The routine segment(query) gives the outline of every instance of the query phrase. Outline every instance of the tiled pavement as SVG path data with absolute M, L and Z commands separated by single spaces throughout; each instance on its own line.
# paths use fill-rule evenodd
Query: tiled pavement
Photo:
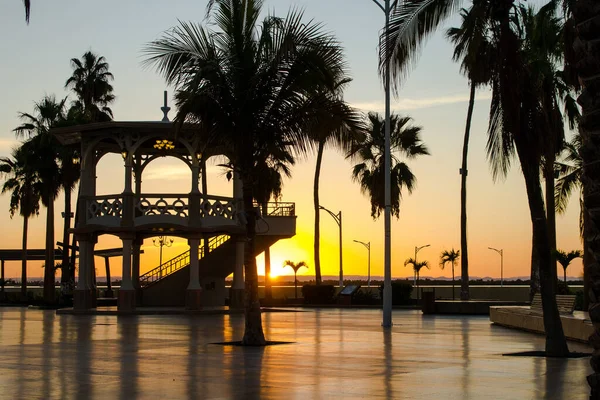
M 589 358 L 567 360 L 523 357 L 504 357 L 503 353 L 544 349 L 544 337 L 490 325 L 487 317 L 424 316 L 418 311 L 394 311 L 394 327 L 390 330 L 381 329 L 381 312 L 377 310 L 327 309 L 302 312 L 263 314 L 264 331 L 268 339 L 295 343 L 258 348 L 247 348 L 217 345 L 212 343 L 242 339 L 243 315 L 103 316 L 56 315 L 53 311 L 0 308 L 0 399 L 130 399 L 134 398 L 247 399 L 312 399 L 383 398 L 408 399 L 587 399 L 588 391 L 585 376 L 590 373 Z M 583 344 L 569 343 L 571 350 L 590 352 L 589 348 Z

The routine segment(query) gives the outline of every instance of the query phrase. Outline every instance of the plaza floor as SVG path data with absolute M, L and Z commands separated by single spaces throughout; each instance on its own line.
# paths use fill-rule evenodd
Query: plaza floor
M 263 314 L 264 331 L 269 340 L 294 342 L 262 348 L 247 348 L 214 344 L 241 339 L 244 325 L 243 315 L 105 316 L 56 315 L 53 311 L 0 308 L 0 399 L 181 399 L 349 399 L 354 398 L 437 399 L 588 399 L 588 391 L 585 376 L 590 373 L 589 358 L 573 359 L 550 359 L 530 357 L 506 357 L 501 354 L 544 349 L 544 337 L 490 325 L 488 317 L 423 316 L 419 311 L 394 310 L 394 327 L 390 330 L 381 329 L 381 310 L 324 309 Z M 591 351 L 585 344 L 568 343 L 572 351 Z

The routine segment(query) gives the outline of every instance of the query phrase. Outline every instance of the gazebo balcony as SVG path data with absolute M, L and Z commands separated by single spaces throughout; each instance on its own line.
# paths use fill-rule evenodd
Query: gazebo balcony
M 85 225 L 91 225 L 109 227 L 131 226 L 136 227 L 158 224 L 165 224 L 185 227 L 202 226 L 200 227 L 231 226 L 237 225 L 235 199 L 230 197 L 195 194 L 143 194 L 138 195 L 128 194 L 101 195 L 97 196 L 81 196 L 85 204 L 86 216 Z

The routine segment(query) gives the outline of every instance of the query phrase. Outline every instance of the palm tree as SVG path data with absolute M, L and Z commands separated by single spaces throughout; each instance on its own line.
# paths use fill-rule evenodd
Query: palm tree
M 290 260 L 286 260 L 283 264 L 283 267 L 289 266 L 290 267 L 294 270 L 294 276 L 295 294 L 295 298 L 297 301 L 297 272 L 301 267 L 305 267 L 308 268 L 308 265 L 303 261 L 296 263 Z
M 255 254 L 256 214 L 253 208 L 254 186 L 261 179 L 255 167 L 257 159 L 267 159 L 264 149 L 275 148 L 289 149 L 292 154 L 304 154 L 310 146 L 308 131 L 322 108 L 329 106 L 330 98 L 323 94 L 333 90 L 338 71 L 345 68 L 342 49 L 332 36 L 323 32 L 322 26 L 313 22 L 303 23 L 303 13 L 293 10 L 284 18 L 268 16 L 258 25 L 262 2 L 247 0 L 210 0 L 207 11 L 211 25 L 217 27 L 218 31 L 209 30 L 202 25 L 184 22 L 164 34 L 163 38 L 150 43 L 146 49 L 147 64 L 154 65 L 166 79 L 167 83 L 176 87 L 175 101 L 178 108 L 176 123 L 200 122 L 214 133 L 212 140 L 222 145 L 243 183 L 243 204 L 246 220 L 246 242 L 244 260 L 246 285 L 245 330 L 242 342 L 246 345 L 262 345 L 266 343 L 262 328 Z
M 25 122 L 13 130 L 18 137 L 29 136 L 29 138 L 23 145 L 24 150 L 28 152 L 29 168 L 34 171 L 40 186 L 39 190 L 42 203 L 47 208 L 45 254 L 44 287 L 44 300 L 49 303 L 54 302 L 55 294 L 54 233 L 54 202 L 60 190 L 62 181 L 60 167 L 57 161 L 60 149 L 60 145 L 55 137 L 49 133 L 50 129 L 64 120 L 64 106 L 66 99 L 59 101 L 53 96 L 46 96 L 39 102 L 35 103 L 34 114 L 20 113 L 20 118 Z
M 559 176 L 556 182 L 555 193 L 555 209 L 557 213 L 562 214 L 566 212 L 568 202 L 573 191 L 578 189 L 580 206 L 579 221 L 580 234 L 583 246 L 584 286 L 584 299 L 583 306 L 586 310 L 589 305 L 589 275 L 587 272 L 593 256 L 591 249 L 589 247 L 589 241 L 585 240 L 586 232 L 590 225 L 590 220 L 589 213 L 585 212 L 584 201 L 583 168 L 583 161 L 581 153 L 581 138 L 580 134 L 576 134 L 571 142 L 565 144 L 562 155 L 561 160 L 555 163 L 555 169 Z
M 113 93 L 113 88 L 110 82 L 114 79 L 113 74 L 109 72 L 109 65 L 103 56 L 99 56 L 87 50 L 83 55 L 81 59 L 75 58 L 71 59 L 71 65 L 73 69 L 72 76 L 65 82 L 65 88 L 71 89 L 77 96 L 77 100 L 73 104 L 73 108 L 80 111 L 89 122 L 102 122 L 112 120 L 113 114 L 109 106 L 115 99 Z
M 422 260 L 424 261 L 417 261 L 413 258 L 409 258 L 405 260 L 404 265 L 405 266 L 411 265 L 415 274 L 416 274 L 417 294 L 417 304 L 419 301 L 419 288 L 420 270 L 425 267 L 425 268 L 430 269 L 430 267 L 428 261 Z
M 600 214 L 600 200 L 598 196 L 598 188 L 600 188 L 600 172 L 595 164 L 600 157 L 600 132 L 598 128 L 600 124 L 600 57 L 597 50 L 593 45 L 600 42 L 600 33 L 597 28 L 600 21 L 600 4 L 594 0 L 574 0 L 571 9 L 576 33 L 574 40 L 575 57 L 577 62 L 577 74 L 582 86 L 582 92 L 577 102 L 582 106 L 582 116 L 580 125 L 581 145 L 581 153 L 584 167 L 583 174 L 583 203 L 587 219 L 584 234 L 586 244 L 590 250 L 591 260 L 588 267 L 584 261 L 584 285 L 590 301 L 589 312 L 590 318 L 596 327 L 600 321 L 600 294 L 598 290 L 600 286 L 600 237 L 597 232 L 600 232 L 600 222 L 597 218 Z M 597 378 L 600 373 L 600 342 L 594 338 L 600 337 L 598 327 L 589 342 L 595 350 L 590 361 L 594 371 L 588 378 L 588 383 L 591 388 L 591 398 L 600 398 L 600 382 Z
M 23 0 L 23 2 L 25 10 L 25 17 L 27 24 L 29 23 L 30 15 L 30 0 Z
M 461 263 L 461 299 L 466 300 L 470 299 L 469 288 L 468 260 L 467 225 L 467 191 L 466 187 L 468 171 L 467 161 L 470 132 L 477 87 L 490 83 L 491 71 L 494 65 L 492 58 L 493 50 L 487 34 L 487 7 L 480 2 L 473 5 L 469 10 L 461 9 L 462 25 L 457 28 L 450 28 L 446 33 L 447 38 L 451 41 L 454 46 L 453 61 L 461 61 L 461 72 L 469 78 L 470 94 L 463 145 L 461 171 L 461 250 L 462 254 Z
M 456 251 L 455 251 L 453 247 L 451 251 L 445 250 L 441 253 L 440 260 L 440 268 L 443 270 L 445 267 L 446 263 L 450 263 L 452 268 L 452 296 L 453 300 L 455 299 L 454 288 L 454 270 L 456 262 L 460 257 L 460 250 Z
M 359 181 L 362 192 L 369 195 L 371 203 L 371 215 L 375 220 L 379 217 L 385 206 L 384 197 L 384 183 L 385 178 L 384 157 L 385 143 L 384 139 L 385 131 L 384 119 L 378 113 L 368 113 L 369 130 L 359 142 L 355 144 L 348 156 L 358 161 L 352 172 L 353 180 Z M 400 160 L 400 155 L 408 159 L 413 159 L 421 155 L 429 155 L 429 151 L 421 139 L 421 127 L 410 125 L 411 118 L 392 115 L 391 120 L 390 138 L 391 148 L 391 213 L 399 219 L 400 202 L 402 195 L 402 189 L 406 188 L 410 195 L 416 184 L 416 178 L 406 163 Z
M 553 7 L 545 6 L 536 14 L 529 8 L 502 3 L 495 14 L 494 28 L 497 33 L 500 64 L 492 79 L 492 101 L 487 151 L 495 176 L 508 170 L 514 152 L 518 156 L 525 181 L 533 229 L 534 243 L 539 258 L 540 288 L 544 313 L 544 323 L 546 334 L 546 355 L 551 356 L 567 356 L 568 350 L 555 298 L 556 267 L 552 265 L 550 233 L 540 181 L 540 171 L 543 157 L 548 154 L 545 142 L 554 140 L 557 120 L 555 94 L 553 87 L 555 54 L 543 50 L 544 41 L 538 39 L 553 34 L 558 25 L 553 13 Z
M 322 281 L 320 259 L 320 215 L 319 182 L 324 150 L 326 146 L 332 146 L 346 154 L 351 150 L 352 146 L 365 131 L 359 113 L 344 102 L 342 96 L 344 89 L 351 80 L 345 76 L 335 77 L 334 90 L 329 93 L 330 99 L 330 107 L 320 110 L 322 115 L 315 120 L 315 125 L 311 130 L 311 135 L 317 146 L 317 155 L 313 187 L 314 225 L 314 255 L 316 284 L 320 285 Z M 345 72 L 340 69 L 340 73 Z
M 567 269 L 572 260 L 576 258 L 581 258 L 583 253 L 579 250 L 573 250 L 568 253 L 562 250 L 556 250 L 555 256 L 557 260 L 561 265 L 564 271 L 564 279 L 565 285 L 567 282 Z
M 22 146 L 13 150 L 10 158 L 0 158 L 0 172 L 7 177 L 2 187 L 2 193 L 11 193 L 10 206 L 10 216 L 13 217 L 17 211 L 23 218 L 22 252 L 21 265 L 21 300 L 27 300 L 27 248 L 28 222 L 30 218 L 39 214 L 40 188 L 34 172 L 29 167 L 31 161 L 27 159 L 29 155 Z

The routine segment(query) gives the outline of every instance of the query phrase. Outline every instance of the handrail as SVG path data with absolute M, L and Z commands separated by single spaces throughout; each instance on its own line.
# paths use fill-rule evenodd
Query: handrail
M 265 216 L 274 217 L 295 216 L 295 203 L 291 202 L 270 202 L 266 204 L 267 206 L 267 212 Z M 260 211 L 263 212 L 263 205 L 259 205 L 256 201 L 254 204 L 255 207 L 260 207 Z
M 140 276 L 140 286 L 145 287 L 158 281 L 159 281 L 181 269 L 189 265 L 190 261 L 190 251 L 188 250 L 166 261 L 162 264 Z M 230 238 L 229 235 L 218 235 L 210 238 L 208 244 L 208 253 L 213 251 L 224 243 Z M 199 245 L 199 259 L 201 259 L 205 256 L 204 251 L 204 245 Z

